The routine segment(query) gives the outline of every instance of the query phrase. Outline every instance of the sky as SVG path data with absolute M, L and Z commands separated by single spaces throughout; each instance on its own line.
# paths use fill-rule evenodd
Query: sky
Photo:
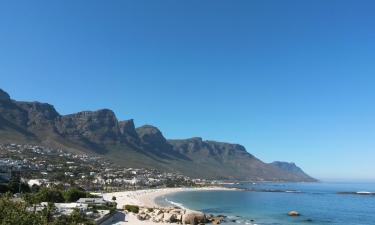
M 311 175 L 321 179 L 342 179 L 375 180 L 375 13 L 375 1 L 294 0 L 272 0 L 232 1 L 228 0 L 152 1 L 133 0 L 125 1 L 69 0 L 21 1 L 5 0 L 0 2 L 0 87 L 9 93 L 14 100 L 36 100 L 53 104 L 62 115 L 85 110 L 112 109 L 120 120 L 134 118 L 137 127 L 148 123 L 157 126 L 167 138 L 186 138 L 199 136 L 204 139 L 239 143 L 245 146 L 249 152 L 267 163 L 277 160 L 294 162 Z

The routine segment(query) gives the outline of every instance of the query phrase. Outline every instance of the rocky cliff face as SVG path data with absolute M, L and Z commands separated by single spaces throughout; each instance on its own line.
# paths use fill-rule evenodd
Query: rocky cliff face
M 34 102 L 24 102 L 11 100 L 8 94 L 1 90 L 0 93 L 0 126 L 9 127 L 25 134 L 31 134 L 37 139 L 43 141 L 47 139 L 49 143 L 53 143 L 55 138 L 67 142 L 72 141 L 87 147 L 97 148 L 109 144 L 115 144 L 121 142 L 123 138 L 121 133 L 119 124 L 115 115 L 111 110 L 105 109 L 91 112 L 87 111 L 69 115 L 61 116 L 52 105 L 46 103 Z M 56 143 L 60 146 L 67 143 Z
M 7 93 L 1 89 L 0 90 L 0 101 L 10 101 L 10 97 L 8 93 Z
M 120 121 L 119 124 L 120 131 L 122 135 L 129 136 L 136 138 L 138 138 L 138 135 L 136 131 L 133 119 L 129 119 L 131 120 Z
M 137 134 L 143 146 L 147 148 L 157 149 L 160 150 L 167 149 L 171 149 L 172 147 L 167 141 L 164 137 L 160 131 L 160 130 L 153 126 L 149 125 L 145 125 L 136 129 Z
M 184 154 L 193 154 L 197 152 L 203 153 L 208 157 L 219 157 L 234 156 L 234 155 L 246 157 L 254 157 L 250 154 L 249 154 L 243 146 L 238 144 L 233 144 L 221 142 L 211 141 L 203 141 L 203 139 L 199 137 L 187 139 L 181 140 L 169 140 L 169 143 L 173 145 L 176 150 Z
M 195 173 L 207 173 L 207 176 L 213 175 L 220 178 L 237 180 L 238 178 L 252 180 L 274 180 L 279 181 L 284 180 L 295 181 L 312 181 L 310 177 L 305 177 L 300 180 L 299 176 L 277 168 L 261 161 L 246 151 L 246 150 L 242 145 L 226 143 L 214 141 L 205 141 L 201 138 L 189 138 L 191 139 L 177 140 L 168 140 L 175 150 L 192 159 L 192 164 L 199 164 L 199 167 L 194 167 L 189 170 Z
M 134 146 L 140 146 L 140 140 L 138 135 L 136 131 L 133 119 L 129 119 L 131 120 L 120 121 L 119 124 L 120 133 L 121 133 L 123 139 L 128 143 Z
M 147 153 L 151 155 L 162 159 L 173 160 L 181 160 L 190 161 L 190 159 L 173 148 L 173 145 L 170 144 L 159 129 L 153 126 L 149 125 L 145 125 L 135 129 L 140 140 L 140 148 L 144 150 Z
M 104 145 L 109 144 L 114 144 L 120 141 L 120 137 L 121 135 L 119 125 L 114 113 L 111 110 L 105 109 L 101 110 L 95 111 L 86 111 L 60 117 L 56 122 L 57 131 L 65 137 L 71 138 L 75 140 L 85 139 L 96 144 Z
M 177 171 L 192 177 L 214 178 L 242 180 L 313 181 L 313 179 L 307 175 L 299 168 L 294 165 L 277 162 L 270 164 L 266 164 L 247 152 L 242 145 L 211 141 L 205 141 L 201 138 L 193 138 L 181 140 L 167 140 L 159 129 L 151 125 L 147 125 L 135 128 L 133 120 L 118 121 L 114 113 L 109 108 L 96 111 L 86 111 L 63 116 L 58 113 L 52 105 L 38 102 L 21 102 L 12 100 L 8 94 L 0 89 L 0 142 L 36 142 L 48 145 L 61 147 L 77 151 L 83 151 L 90 153 L 101 154 L 126 167 L 138 167 L 155 168 L 167 171 Z
M 27 121 L 26 124 L 27 129 L 29 129 L 37 131 L 42 130 L 46 130 L 50 131 L 54 129 L 54 123 L 56 119 L 60 116 L 52 105 L 44 103 L 34 102 L 15 102 L 13 103 L 26 112 L 27 116 L 28 117 L 24 119 Z
M 25 128 L 27 127 L 28 119 L 27 111 L 26 111 L 19 107 L 11 101 L 3 100 L 4 101 L 0 101 L 0 114 L 3 119 L 8 121 L 15 125 L 20 127 Z

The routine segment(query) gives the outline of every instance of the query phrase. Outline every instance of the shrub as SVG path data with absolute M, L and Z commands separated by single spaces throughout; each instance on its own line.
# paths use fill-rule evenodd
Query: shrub
M 139 207 L 135 205 L 125 205 L 124 209 L 125 207 L 125 211 L 126 210 L 129 212 L 138 213 L 139 211 Z
M 10 199 L 6 198 L 0 198 L 0 210 L 1 214 L 0 220 L 0 224 L 7 224 L 28 225 L 34 225 L 43 224 L 42 219 L 39 215 L 31 213 L 26 210 L 26 206 L 24 203 L 20 202 L 15 202 Z
M 83 198 L 87 196 L 85 191 L 81 190 L 77 188 L 71 188 L 65 192 L 64 193 L 64 197 L 66 202 L 76 202 L 78 199 Z
M 58 203 L 65 202 L 65 200 L 62 192 L 58 190 L 43 188 L 36 194 L 36 199 L 37 197 L 38 202 L 49 202 Z
M 26 193 L 30 192 L 30 188 L 29 187 L 26 183 L 20 182 L 13 180 L 11 180 L 8 184 L 8 186 L 7 187 L 10 192 L 15 193 Z

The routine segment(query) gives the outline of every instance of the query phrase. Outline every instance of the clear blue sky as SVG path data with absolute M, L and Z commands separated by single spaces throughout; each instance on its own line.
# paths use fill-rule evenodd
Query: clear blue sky
M 61 114 L 104 108 L 112 108 L 120 119 L 135 118 L 136 125 L 151 124 L 158 126 L 167 138 L 185 138 L 194 136 L 243 144 L 247 150 L 266 162 L 276 160 L 293 161 L 317 178 L 375 179 L 375 1 L 335 1 L 331 0 L 303 1 L 223 1 L 219 0 L 197 1 L 88 1 L 71 0 L 49 1 L 18 1 L 10 0 L 0 2 L 0 87 L 9 92 L 14 99 L 25 100 L 36 100 L 52 103 Z

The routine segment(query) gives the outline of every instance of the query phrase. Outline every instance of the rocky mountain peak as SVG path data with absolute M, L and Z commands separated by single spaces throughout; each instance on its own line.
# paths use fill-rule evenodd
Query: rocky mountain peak
M 91 141 L 95 143 L 112 143 L 118 141 L 120 135 L 120 131 L 117 119 L 113 111 L 106 109 L 94 111 L 85 111 L 74 114 L 67 115 L 62 117 L 57 123 L 57 127 L 59 132 L 64 135 L 68 136 L 77 137 L 82 136 Z
M 164 146 L 167 144 L 168 144 L 165 138 L 159 129 L 153 126 L 149 125 L 146 125 L 136 128 L 136 133 L 137 131 L 138 136 L 143 143 L 148 145 L 152 145 L 159 148 Z
M 100 110 L 92 111 L 84 111 L 73 114 L 72 114 L 66 116 L 71 116 L 85 118 L 89 118 L 95 117 L 99 118 L 110 117 L 115 117 L 115 115 L 113 111 L 109 109 L 98 109 Z
M 293 162 L 287 162 L 279 161 L 275 161 L 270 164 L 272 164 L 279 167 L 292 168 L 293 168 L 297 167 L 295 163 Z
M 59 114 L 52 105 L 46 103 L 34 102 L 22 102 L 14 101 L 15 104 L 20 108 L 27 112 L 27 126 L 32 129 L 44 130 L 49 129 L 53 129 L 55 121 L 60 115 Z
M 123 134 L 127 134 L 133 136 L 137 136 L 133 119 L 131 119 L 129 120 L 119 121 L 119 128 L 121 133 Z
M 129 119 L 131 120 L 127 120 L 121 121 L 117 124 L 119 124 L 119 129 L 123 139 L 127 141 L 129 143 L 133 145 L 139 146 L 139 144 L 140 140 L 136 131 L 133 119 Z
M 54 106 L 47 103 L 33 102 L 16 102 L 17 105 L 28 112 L 29 116 L 29 117 L 33 118 L 38 117 L 41 119 L 52 120 L 56 119 L 59 115 L 59 113 L 55 110 Z
M 222 156 L 235 155 L 245 157 L 254 158 L 251 154 L 247 152 L 244 146 L 238 144 L 234 144 L 215 141 L 208 141 L 210 140 L 203 141 L 203 139 L 198 137 L 193 138 L 178 140 L 168 140 L 169 143 L 174 146 L 174 149 L 180 152 L 185 153 L 194 153 L 199 152 L 206 155 L 211 156 Z
M 193 142 L 203 142 L 203 139 L 200 137 L 193 137 L 185 140 L 189 140 Z
M 0 101 L 10 101 L 10 95 L 6 92 L 4 90 L 0 89 Z
M 143 126 L 136 128 L 136 131 L 140 137 L 147 136 L 145 135 L 150 135 L 155 136 L 162 137 L 164 138 L 161 132 L 157 127 L 150 125 L 143 125 Z
M 101 110 L 93 111 L 83 111 L 75 114 L 71 114 L 63 117 L 69 118 L 73 120 L 75 120 L 81 125 L 86 124 L 92 126 L 96 126 L 113 127 L 118 126 L 118 122 L 114 112 L 108 109 L 99 109 Z

